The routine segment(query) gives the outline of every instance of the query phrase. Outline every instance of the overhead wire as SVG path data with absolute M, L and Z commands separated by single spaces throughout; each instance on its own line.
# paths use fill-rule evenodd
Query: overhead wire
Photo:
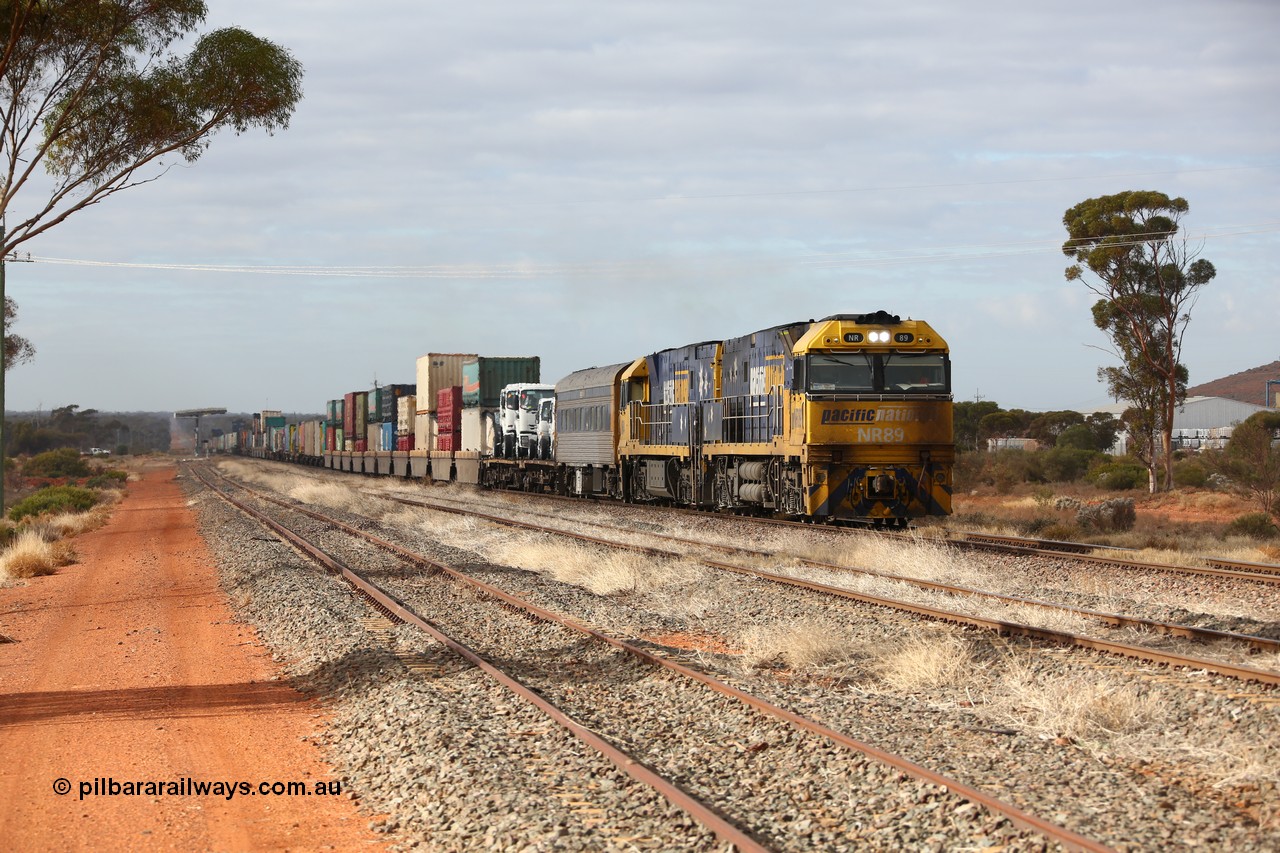
M 43 264 L 111 268 L 266 275 L 394 279 L 499 279 L 522 280 L 551 277 L 606 276 L 642 273 L 647 270 L 669 269 L 673 263 L 731 265 L 738 263 L 755 266 L 761 262 L 758 256 L 721 257 L 710 255 L 644 260 L 548 264 L 535 263 L 408 265 L 366 265 L 358 266 L 153 263 L 50 257 L 29 254 L 30 261 Z M 791 263 L 810 268 L 842 268 L 973 260 L 1061 251 L 1064 241 L 1046 238 L 1037 240 L 892 249 L 805 253 L 791 256 L 779 255 L 768 259 L 776 263 Z M 1181 236 L 1190 243 L 1279 231 L 1280 221 L 1244 225 L 1220 226 Z M 1139 245 L 1160 234 L 1133 234 L 1128 241 L 1110 241 L 1108 245 L 1119 247 Z

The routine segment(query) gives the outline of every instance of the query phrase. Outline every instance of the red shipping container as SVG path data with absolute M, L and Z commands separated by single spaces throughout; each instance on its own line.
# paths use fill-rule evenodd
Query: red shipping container
M 441 451 L 456 451 L 461 449 L 461 432 L 440 433 L 437 437 L 437 449 Z
M 412 435 L 397 437 L 396 446 L 396 451 L 410 451 L 414 450 L 414 445 L 415 437 Z
M 354 442 L 354 452 L 360 452 L 362 453 L 367 451 L 367 439 L 359 439 Z
M 460 430 L 460 414 L 462 406 L 462 386 L 453 386 L 446 388 L 442 388 L 437 392 L 436 411 L 440 432 L 454 432 Z

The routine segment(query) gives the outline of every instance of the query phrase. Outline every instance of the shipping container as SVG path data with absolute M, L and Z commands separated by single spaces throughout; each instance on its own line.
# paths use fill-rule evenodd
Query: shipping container
M 433 424 L 433 416 L 426 412 L 416 414 L 414 418 L 414 435 L 415 448 L 421 450 L 432 450 Z
M 396 451 L 411 451 L 415 449 L 414 444 L 414 435 L 408 435 L 406 436 L 398 436 L 396 439 Z
M 382 403 L 384 388 L 375 386 L 374 388 L 366 392 L 366 424 L 382 423 Z
M 442 432 L 437 436 L 436 443 L 437 441 L 436 450 L 443 451 L 453 452 L 461 449 L 461 432 Z
M 397 435 L 402 437 L 414 435 L 414 421 L 416 414 L 416 395 L 406 395 L 397 401 L 398 412 L 396 421 Z
M 462 414 L 461 451 L 477 452 L 482 456 L 493 456 L 497 439 L 501 434 L 499 430 L 500 417 L 498 411 L 485 408 L 464 408 Z
M 462 365 L 462 406 L 468 408 L 495 408 L 499 406 L 501 389 L 506 385 L 520 383 L 540 383 L 540 360 L 539 356 L 519 357 L 496 357 L 468 356 Z
M 382 414 L 380 422 L 396 424 L 398 418 L 400 400 L 415 395 L 416 384 L 393 384 L 382 387 L 383 394 L 381 398 Z
M 347 393 L 344 398 L 344 410 L 343 427 L 349 437 L 364 437 L 367 421 L 367 392 L 360 391 Z
M 436 417 L 439 432 L 454 432 L 460 429 L 459 417 L 461 413 L 462 387 L 457 385 L 438 390 L 437 399 Z
M 416 403 L 418 407 L 416 414 L 434 413 L 437 402 L 437 394 L 440 389 L 463 384 L 462 373 L 464 360 L 477 358 L 472 354 L 453 354 L 431 353 L 418 358 L 417 363 Z
M 344 399 L 329 400 L 326 407 L 326 420 L 330 425 L 335 426 L 339 425 L 343 421 L 344 413 Z

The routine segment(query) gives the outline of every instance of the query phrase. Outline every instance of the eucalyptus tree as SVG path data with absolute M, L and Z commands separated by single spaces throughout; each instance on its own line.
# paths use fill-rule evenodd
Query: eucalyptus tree
M 8 257 L 15 248 L 114 194 L 155 180 L 176 162 L 196 162 L 218 130 L 230 129 L 239 134 L 258 127 L 269 133 L 286 128 L 301 95 L 302 65 L 285 49 L 238 27 L 224 28 L 194 36 L 208 14 L 204 0 L 0 0 L 0 256 Z M 185 55 L 175 50 L 189 37 L 195 38 Z M 3 297 L 3 264 L 0 260 L 0 293 Z M 0 413 L 3 405 L 3 387 L 0 383 Z
M 1174 414 L 1185 398 L 1188 373 L 1181 360 L 1183 338 L 1200 288 L 1217 275 L 1213 264 L 1199 256 L 1199 248 L 1178 237 L 1180 221 L 1190 208 L 1186 200 L 1151 191 L 1129 191 L 1086 200 L 1067 210 L 1062 220 L 1069 236 L 1061 250 L 1075 262 L 1066 269 L 1067 281 L 1080 281 L 1099 298 L 1092 308 L 1095 325 L 1107 334 L 1122 365 L 1098 371 L 1115 399 L 1128 401 L 1133 407 L 1124 419 L 1136 430 L 1151 429 L 1160 439 L 1159 453 L 1150 439 L 1148 465 L 1151 489 L 1156 490 L 1156 466 L 1163 463 L 1166 489 L 1172 487 L 1172 437 Z M 1132 434 L 1136 442 L 1143 444 L 1143 436 Z

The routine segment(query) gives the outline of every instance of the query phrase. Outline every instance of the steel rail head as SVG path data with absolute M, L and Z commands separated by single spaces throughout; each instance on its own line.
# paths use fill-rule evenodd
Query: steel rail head
M 953 594 L 977 597 L 1065 612 L 1102 622 L 1113 627 L 1138 627 L 1188 639 L 1211 641 L 1228 641 L 1244 643 L 1259 651 L 1280 651 L 1280 639 L 1163 622 L 1144 618 L 1111 613 L 917 578 L 866 568 L 840 565 L 806 558 L 797 558 L 802 564 L 834 572 L 853 572 L 908 584 L 922 588 Z M 468 513 L 500 523 L 572 537 L 620 548 L 626 548 L 657 556 L 667 556 L 669 552 L 649 550 L 642 546 L 606 541 L 574 532 L 500 517 L 396 496 L 378 495 L 383 498 L 404 504 L 454 513 Z M 769 558 L 780 556 L 775 552 L 698 541 L 697 547 L 728 553 L 740 553 Z M 651 538 L 681 544 L 691 544 L 688 539 L 644 530 L 641 535 Z M 623 528 L 593 521 L 585 522 L 591 526 L 619 530 Z M 721 568 L 726 564 L 711 564 Z
M 574 736 L 594 749 L 632 779 L 651 788 L 673 805 L 687 813 L 734 850 L 764 853 L 771 849 L 717 811 L 617 747 L 611 742 L 570 717 L 531 688 L 496 667 L 475 651 L 452 638 L 383 589 L 336 559 L 310 544 L 300 535 L 226 493 L 197 473 L 203 483 L 230 504 L 271 529 L 321 565 L 341 576 L 373 602 L 378 609 L 398 620 L 412 624 L 484 672 L 488 676 L 547 716 Z M 355 528 L 332 519 L 325 519 L 346 531 L 374 539 Z M 307 515 L 320 519 L 325 517 L 308 509 Z M 258 495 L 268 500 L 289 506 L 268 496 Z M 379 539 L 376 544 L 387 546 L 392 544 Z
M 578 631 L 647 662 L 700 682 L 717 692 L 736 699 L 761 712 L 860 753 L 917 780 L 942 787 L 957 796 L 978 804 L 1006 818 L 1016 826 L 1045 836 L 1071 850 L 1105 853 L 1113 848 L 1022 810 L 975 788 L 935 772 L 925 767 L 856 739 L 723 682 L 697 670 L 653 653 L 630 642 L 612 637 L 598 630 L 535 605 L 443 563 L 436 561 L 320 513 L 265 495 L 259 495 L 265 499 L 328 523 L 415 563 L 433 568 L 504 603 L 544 620 Z M 385 606 L 400 605 L 390 596 L 385 594 Z
M 1003 620 L 996 620 L 854 591 L 830 585 L 704 558 L 704 564 L 727 571 L 807 589 L 824 594 L 907 612 L 942 621 L 973 626 L 1004 635 L 1016 635 L 1110 653 L 1134 659 L 1207 671 L 1268 685 L 1280 685 L 1280 673 L 1272 671 L 1185 655 L 1163 652 L 1145 647 L 1091 638 L 1080 635 Z M 397 498 L 390 499 L 452 514 L 462 514 L 506 525 L 571 537 L 580 540 L 664 558 L 679 558 L 685 556 L 676 552 L 645 546 L 618 543 L 584 534 L 509 519 L 483 512 Z M 1185 635 L 1205 639 L 1228 639 L 1247 643 L 1258 648 L 1277 648 L 1280 643 L 1270 638 L 1231 634 L 1186 626 L 1178 626 L 1110 614 L 1087 614 L 1098 618 L 1109 617 L 1119 625 L 1127 623 Z M 1040 604 L 1033 601 L 1008 597 L 1021 603 Z M 996 594 L 981 592 L 979 594 L 1002 598 Z

